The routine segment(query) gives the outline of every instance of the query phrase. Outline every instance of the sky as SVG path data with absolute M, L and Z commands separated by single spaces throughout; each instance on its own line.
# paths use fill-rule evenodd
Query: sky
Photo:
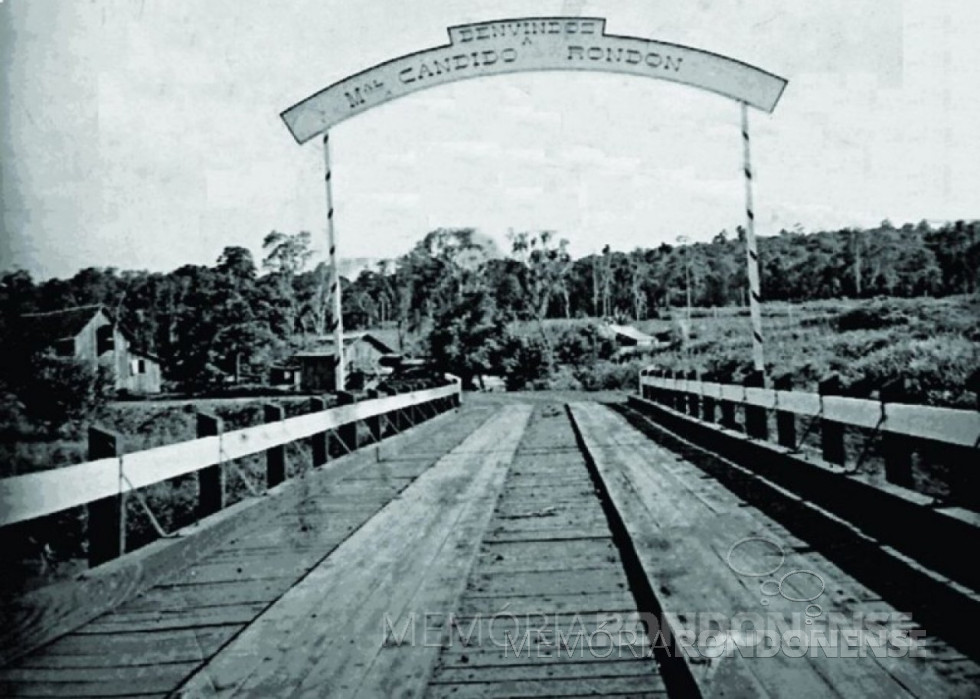
M 322 151 L 317 139 L 298 147 L 278 116 L 283 109 L 348 75 L 399 55 L 446 43 L 449 25 L 514 17 L 560 15 L 605 16 L 607 32 L 683 44 L 737 58 L 790 80 L 775 113 L 750 112 L 757 233 L 766 236 L 798 225 L 811 229 L 980 217 L 980 4 L 971 0 L 635 0 L 630 2 L 394 0 L 0 0 L 0 88 L 4 95 L 0 138 L 0 269 L 23 268 L 42 280 L 92 266 L 167 271 L 186 263 L 213 264 L 225 246 L 248 246 L 260 261 L 262 238 L 272 230 L 312 232 L 318 257 L 326 246 Z M 548 72 L 465 80 L 406 96 L 343 122 L 331 131 L 334 206 L 340 256 L 386 258 L 404 253 L 427 232 L 439 227 L 474 227 L 506 245 L 508 230 L 553 230 L 570 241 L 572 254 L 674 243 L 681 234 L 696 242 L 744 223 L 744 189 L 738 105 L 726 98 L 669 82 L 612 74 Z

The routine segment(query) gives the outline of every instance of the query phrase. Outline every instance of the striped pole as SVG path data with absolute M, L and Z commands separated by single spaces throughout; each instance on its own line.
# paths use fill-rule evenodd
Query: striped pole
M 753 345 L 753 364 L 755 370 L 764 372 L 764 362 L 763 339 L 761 321 L 761 297 L 757 247 L 754 226 L 754 215 L 752 189 L 752 173 L 750 155 L 750 140 L 748 126 L 747 104 L 741 101 L 741 126 L 743 146 L 743 163 L 745 178 L 746 215 L 747 219 L 746 234 L 747 274 L 749 285 L 749 298 Z
M 323 137 L 325 172 L 325 183 L 327 210 L 327 229 L 329 249 L 330 275 L 330 291 L 333 303 L 333 323 L 332 328 L 334 336 L 335 353 L 337 359 L 335 367 L 335 391 L 341 391 L 345 389 L 345 372 L 341 294 L 340 279 L 337 261 L 336 246 L 336 237 L 333 217 L 334 211 L 332 197 L 331 172 L 329 144 L 329 133 L 325 132 Z

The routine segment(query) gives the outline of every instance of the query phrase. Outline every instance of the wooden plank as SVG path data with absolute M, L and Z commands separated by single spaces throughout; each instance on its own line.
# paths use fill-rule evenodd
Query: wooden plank
M 202 661 L 233 637 L 241 627 L 226 625 L 188 629 L 168 629 L 151 632 L 125 632 L 102 636 L 97 639 L 81 635 L 71 634 L 61 638 L 46 647 L 44 653 L 31 654 L 17 661 L 14 666 L 20 667 L 79 666 L 83 667 L 137 665 L 152 665 L 169 662 Z
M 506 521 L 511 512 L 556 510 L 571 523 L 579 515 L 602 520 L 594 526 L 595 534 L 582 540 L 540 539 L 541 532 L 528 532 L 531 538 L 506 544 L 490 544 L 494 537 L 485 538 L 480 557 L 458 607 L 454 633 L 449 634 L 429 688 L 429 695 L 448 683 L 457 691 L 494 694 L 506 690 L 507 682 L 522 682 L 519 691 L 530 696 L 553 695 L 560 679 L 577 680 L 577 686 L 602 691 L 608 678 L 630 676 L 634 691 L 642 690 L 644 681 L 654 681 L 657 689 L 663 689 L 622 564 L 580 451 L 557 446 L 574 443 L 574 435 L 564 411 L 557 416 L 542 415 L 526 433 L 495 512 L 492 527 Z M 512 571 L 499 565 L 506 560 L 525 560 L 538 571 Z M 590 551 L 601 553 L 605 561 L 595 569 L 580 569 Z M 581 482 L 585 487 L 553 487 L 570 481 Z
M 882 426 L 884 431 L 975 448 L 980 444 L 980 412 L 945 408 L 896 404 L 885 404 L 886 419 Z
M 776 393 L 774 390 L 756 387 L 745 387 L 745 404 L 771 409 L 776 408 Z
M 694 525 L 705 521 L 703 516 L 677 521 L 664 529 L 651 520 L 649 511 L 633 489 L 623 487 L 620 481 L 606 476 L 623 468 L 622 459 L 626 453 L 600 448 L 612 432 L 628 426 L 602 407 L 574 403 L 572 412 L 612 499 L 621 515 L 638 554 L 643 570 L 660 602 L 664 612 L 695 613 L 717 613 L 728 617 L 756 610 L 756 595 L 748 596 L 732 570 L 718 560 L 700 538 Z M 808 663 L 795 662 L 778 653 L 771 658 L 744 658 L 737 654 L 731 657 L 703 658 L 696 665 L 685 655 L 689 668 L 703 695 L 709 696 L 726 691 L 783 696 L 802 686 L 815 695 L 833 695 L 834 689 Z M 677 488 L 674 496 L 683 499 L 686 495 Z
M 776 391 L 776 400 L 779 410 L 806 417 L 812 417 L 818 415 L 821 409 L 821 398 L 818 394 L 789 391 Z
M 605 662 L 567 662 L 567 658 L 541 655 L 530 649 L 522 650 L 516 657 L 524 662 L 504 665 L 472 665 L 441 669 L 430 685 L 449 684 L 494 683 L 514 681 L 578 680 L 586 684 L 597 677 L 633 677 L 639 683 L 649 682 L 651 677 L 659 679 L 655 662 L 650 658 L 632 658 L 627 655 L 622 658 L 604 658 Z M 663 690 L 662 679 L 655 685 L 658 690 Z
M 716 400 L 720 400 L 722 396 L 721 384 L 714 382 L 702 382 L 702 395 L 713 398 Z
M 36 697 L 40 696 L 81 698 L 88 697 L 164 695 L 172 689 L 180 679 L 197 666 L 196 662 L 178 662 L 139 667 L 69 669 L 22 669 L 0 670 L 0 692 L 3 696 Z
M 835 395 L 823 395 L 823 410 L 822 419 L 846 424 L 867 429 L 873 429 L 882 423 L 882 404 L 878 401 Z
M 221 459 L 220 443 L 221 437 L 213 436 L 188 441 L 165 445 L 148 450 L 130 453 L 123 456 L 123 472 L 133 488 L 139 488 L 196 471 L 207 466 L 218 463 Z
M 137 551 L 85 572 L 79 580 L 69 580 L 41 588 L 14 599 L 0 600 L 0 665 L 7 663 L 99 616 L 212 552 L 224 542 L 247 536 L 264 520 L 281 512 L 293 512 L 332 484 L 363 468 L 376 468 L 375 455 L 362 452 L 340 459 L 304 477 L 286 482 L 263 497 L 244 500 L 178 532 L 176 537 L 158 540 Z M 412 431 L 388 439 L 389 448 L 410 454 L 417 450 L 432 451 L 439 438 L 459 439 L 487 417 L 487 413 L 478 409 L 454 418 L 455 413 L 448 413 Z M 411 464 L 412 468 L 422 470 L 432 461 Z
M 515 448 L 530 410 L 523 409 L 500 411 L 418 479 L 402 496 L 369 522 L 274 605 L 229 646 L 189 680 L 187 692 L 228 697 L 239 692 L 268 696 L 295 691 L 317 696 L 344 691 L 349 694 L 363 680 L 365 669 L 379 657 L 382 626 L 386 613 L 398 619 L 419 586 L 434 585 L 433 594 L 452 594 L 453 584 L 461 584 L 458 574 L 442 579 L 437 561 L 451 561 L 455 543 L 454 530 L 466 516 L 492 504 L 491 493 Z
M 98 460 L 35 473 L 26 474 L 0 479 L 0 526 L 32 519 L 114 495 L 119 493 L 118 458 L 105 458 Z
M 474 682 L 432 685 L 425 696 L 435 699 L 464 699 L 492 697 L 529 697 L 586 696 L 649 695 L 666 697 L 666 691 L 658 675 L 652 673 L 647 676 L 592 676 L 587 681 L 581 678 L 567 679 L 553 679 L 543 682 L 531 680 L 504 680 L 497 682 Z
M 266 602 L 246 603 L 204 607 L 183 608 L 172 610 L 159 610 L 110 613 L 90 622 L 73 633 L 80 635 L 98 635 L 124 632 L 143 631 L 147 632 L 170 629 L 191 628 L 201 626 L 242 625 L 250 622 L 267 606 Z
M 406 621 L 427 611 L 449 616 L 458 605 L 458 601 L 476 558 L 477 547 L 493 515 L 494 494 L 500 491 L 520 439 L 506 442 L 504 458 L 500 465 L 493 470 L 482 496 L 477 496 L 460 518 L 430 568 L 440 571 L 438 576 L 427 575 L 425 584 L 421 585 L 393 623 L 395 629 L 403 628 Z M 357 687 L 357 696 L 370 697 L 420 694 L 435 662 L 438 649 L 421 644 L 393 644 L 385 644 L 366 670 Z M 317 683 L 309 680 L 304 684 L 314 689 Z M 519 431 L 523 434 L 527 419 Z
M 741 386 L 725 384 L 721 386 L 720 399 L 736 403 L 743 403 L 745 388 Z
M 280 577 L 233 584 L 223 583 L 187 585 L 155 586 L 124 605 L 127 612 L 168 612 L 191 608 L 199 608 L 212 605 L 247 604 L 251 603 L 268 604 L 283 594 L 296 579 L 290 575 L 284 575 Z
M 59 652 L 65 652 L 62 644 L 87 638 L 83 652 L 95 653 L 98 648 L 105 648 L 105 655 L 74 656 L 67 660 L 52 661 L 48 656 L 48 649 L 28 657 L 23 661 L 55 663 L 55 667 L 111 667 L 113 657 L 123 657 L 135 661 L 117 664 L 132 665 L 153 664 L 155 658 L 163 656 L 161 662 L 183 661 L 191 649 L 184 646 L 180 657 L 168 657 L 161 653 L 161 647 L 181 647 L 174 643 L 160 644 L 161 634 L 227 628 L 237 632 L 243 626 L 234 624 L 223 627 L 208 626 L 202 627 L 197 624 L 219 621 L 227 624 L 237 614 L 254 617 L 258 609 L 236 604 L 230 591 L 260 584 L 247 579 L 236 582 L 197 585 L 173 584 L 163 589 L 177 593 L 187 593 L 202 604 L 177 605 L 172 599 L 142 600 L 121 606 L 115 614 L 104 617 L 99 623 L 111 618 L 114 626 L 122 626 L 123 630 L 90 624 L 89 628 L 106 633 L 74 633 L 56 642 Z M 298 547 L 295 533 L 290 531 L 294 521 L 303 516 L 311 516 L 307 503 L 312 503 L 329 511 L 332 502 L 348 500 L 350 495 L 331 493 L 329 488 L 323 493 L 307 488 L 304 497 L 285 517 L 276 517 L 262 532 L 275 532 L 279 546 L 275 549 L 280 559 L 289 551 L 299 557 L 308 554 L 310 542 L 322 540 L 321 556 L 346 536 L 346 529 L 333 528 L 332 539 L 321 536 L 321 532 L 301 534 Z M 475 426 L 482 423 L 486 416 L 474 411 L 440 430 L 436 439 L 422 431 L 415 436 L 428 452 L 446 445 L 454 445 Z M 284 589 L 294 582 L 301 571 L 295 571 L 290 578 L 276 578 L 272 582 Z M 253 539 L 246 534 L 239 543 L 243 553 L 253 549 Z M 205 660 L 217 650 L 216 645 L 200 651 L 194 659 Z M 349 458 L 331 464 L 330 470 L 342 471 Z M 230 544 L 223 548 L 221 558 L 233 551 L 235 546 Z M 269 602 L 264 597 L 256 606 L 260 611 Z M 372 481 L 364 479 L 361 486 L 370 490 Z M 406 451 L 420 448 L 407 441 Z M 375 510 L 367 509 L 361 513 L 364 519 Z M 115 641 L 125 637 L 125 645 L 119 646 Z M 133 628 L 143 629 L 138 633 L 130 633 Z M 122 653 L 114 653 L 114 648 L 123 648 Z M 254 601 L 247 595 L 241 601 Z M 422 469 L 424 464 L 415 464 L 416 468 Z M 150 593 L 160 592 L 160 586 Z
M 726 491 L 729 502 L 728 513 L 716 523 L 705 520 L 692 527 L 685 538 L 706 543 L 713 553 L 714 563 L 707 563 L 713 556 L 707 556 L 699 567 L 702 571 L 730 569 L 727 561 L 733 543 L 750 536 L 761 536 L 780 543 L 785 558 L 773 580 L 778 580 L 790 570 L 810 570 L 825 582 L 825 588 L 818 600 L 824 615 L 835 614 L 858 618 L 869 611 L 868 605 L 876 596 L 820 555 L 808 550 L 807 545 L 753 508 L 739 507 L 741 500 Z M 896 657 L 832 658 L 819 654 L 807 660 L 814 670 L 842 696 L 926 696 L 955 695 L 964 685 L 939 676 L 927 659 L 912 657 Z M 773 561 L 770 548 L 739 547 L 737 565 L 759 570 L 771 568 Z M 787 579 L 785 586 L 788 595 L 804 598 L 813 594 L 816 583 L 811 575 Z M 693 485 L 703 479 L 703 472 L 688 462 L 677 460 L 670 472 L 681 481 Z M 801 614 L 804 605 L 774 596 L 766 598 L 768 612 Z M 758 586 L 764 578 L 742 578 L 738 579 L 748 597 L 760 597 Z M 684 570 L 679 566 L 672 572 L 662 561 L 659 573 L 663 578 Z M 667 587 L 673 596 L 680 588 L 686 595 L 693 588 L 675 583 Z M 598 423 L 593 427 L 605 435 L 614 429 L 605 423 Z M 719 593 L 729 588 L 713 575 L 712 582 Z M 651 450 L 641 449 L 647 462 L 655 463 L 656 459 Z M 689 556 L 685 566 L 694 567 L 694 556 Z

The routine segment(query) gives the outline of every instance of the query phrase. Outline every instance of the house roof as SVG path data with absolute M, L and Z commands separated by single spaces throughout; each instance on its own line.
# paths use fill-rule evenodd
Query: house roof
M 130 353 L 159 362 L 160 358 L 155 354 L 136 346 L 134 337 L 123 324 L 116 321 L 111 313 L 101 304 L 94 304 L 52 311 L 24 314 L 20 316 L 25 337 L 30 342 L 39 346 L 48 346 L 59 341 L 76 337 L 94 317 L 97 313 L 103 313 L 130 342 Z
M 90 305 L 47 312 L 23 314 L 21 318 L 26 339 L 39 344 L 49 345 L 61 340 L 73 338 L 78 335 L 97 313 L 106 311 L 101 305 Z
M 654 342 L 655 338 L 652 336 L 642 332 L 631 326 L 610 324 L 608 327 L 611 332 L 631 339 L 637 342 Z
M 344 348 L 346 348 L 359 341 L 367 342 L 374 346 L 380 353 L 385 354 L 397 353 L 393 348 L 373 334 L 367 331 L 361 331 L 353 333 L 345 333 L 343 337 Z M 325 345 L 324 347 L 295 354 L 295 356 L 331 356 L 335 353 L 333 349 L 334 341 L 333 336 L 322 336 L 317 339 L 318 343 Z

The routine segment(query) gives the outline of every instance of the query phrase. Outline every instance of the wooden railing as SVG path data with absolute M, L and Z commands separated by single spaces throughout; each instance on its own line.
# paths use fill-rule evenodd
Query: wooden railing
M 639 392 L 641 396 L 698 419 L 725 427 L 742 430 L 750 437 L 769 439 L 769 412 L 774 412 L 778 444 L 789 449 L 797 449 L 796 417 L 809 418 L 819 424 L 822 455 L 826 461 L 843 465 L 845 456 L 844 427 L 853 427 L 882 432 L 886 474 L 889 481 L 906 486 L 911 484 L 911 457 L 914 444 L 922 441 L 973 452 L 980 448 L 980 412 L 976 411 L 901 403 L 901 391 L 895 388 L 883 390 L 878 400 L 841 395 L 840 381 L 834 376 L 822 382 L 818 393 L 792 391 L 787 379 L 776 380 L 774 388 L 763 388 L 760 374 L 750 376 L 742 386 L 701 380 L 693 373 L 673 375 L 648 367 L 639 373 Z M 744 425 L 735 424 L 735 408 L 744 410 Z
M 450 384 L 440 387 L 354 402 L 349 393 L 339 396 L 346 404 L 283 420 L 281 408 L 269 406 L 264 424 L 223 432 L 220 420 L 208 414 L 198 413 L 198 438 L 127 454 L 118 453 L 118 441 L 112 433 L 92 428 L 89 439 L 89 461 L 75 465 L 0 479 L 0 527 L 53 514 L 76 506 L 88 506 L 90 563 L 97 564 L 120 555 L 125 549 L 125 496 L 140 488 L 195 472 L 200 477 L 198 515 L 209 515 L 225 506 L 223 463 L 260 452 L 267 452 L 267 487 L 273 487 L 284 479 L 282 446 L 304 438 L 312 439 L 314 467 L 327 461 L 325 434 L 333 430 L 349 452 L 357 448 L 356 424 L 365 421 L 373 442 L 381 440 L 385 420 L 397 431 L 459 405 L 461 397 L 460 381 L 449 375 Z

